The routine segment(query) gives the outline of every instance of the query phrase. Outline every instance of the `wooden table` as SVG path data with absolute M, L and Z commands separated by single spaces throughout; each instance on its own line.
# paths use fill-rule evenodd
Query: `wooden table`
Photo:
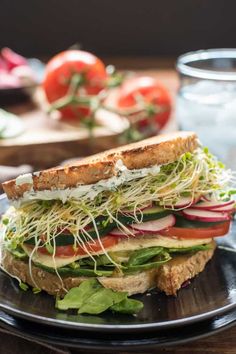
M 215 335 L 183 345 L 172 347 L 168 347 L 151 351 L 142 351 L 142 353 L 153 354 L 178 354 L 183 353 L 190 354 L 194 353 L 199 354 L 236 354 L 236 326 Z M 174 70 L 174 59 L 146 58 L 131 59 L 123 58 L 107 58 L 106 62 L 115 64 L 119 69 L 133 69 L 140 70 L 140 73 L 154 75 L 168 87 L 174 99 L 177 90 L 178 84 L 177 76 Z M 32 353 L 36 354 L 69 353 L 75 353 L 82 354 L 87 353 L 83 350 L 70 350 L 66 348 L 61 348 L 62 352 L 55 349 L 43 347 L 36 343 L 29 342 L 25 340 L 14 337 L 9 334 L 0 333 L 0 339 L 1 343 L 0 348 L 0 353 L 9 354 L 13 354 Z M 21 105 L 12 109 L 15 113 L 31 112 L 36 108 L 31 105 Z M 110 352 L 103 352 L 103 354 L 110 354 Z M 127 354 L 127 352 L 123 352 L 119 354 Z

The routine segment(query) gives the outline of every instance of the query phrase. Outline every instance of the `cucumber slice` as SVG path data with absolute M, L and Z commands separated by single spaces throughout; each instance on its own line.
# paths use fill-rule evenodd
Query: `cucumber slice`
M 175 223 L 174 227 L 189 228 L 195 228 L 193 229 L 201 228 L 205 228 L 214 226 L 223 223 L 221 222 L 203 222 L 194 220 L 190 220 L 186 219 L 183 217 L 179 215 L 175 215 L 176 219 L 176 223 Z
M 63 246 L 70 245 L 74 244 L 75 240 L 74 236 L 70 234 L 65 234 L 61 233 L 61 234 L 55 237 L 55 240 L 56 246 Z M 113 229 L 115 228 L 115 224 L 114 223 L 110 223 L 105 227 L 98 227 L 98 231 L 100 236 L 103 236 L 107 234 Z M 97 239 L 97 234 L 94 228 L 90 228 L 92 229 L 86 230 L 92 238 Z M 28 244 L 35 245 L 35 239 L 34 237 L 30 239 L 24 242 L 24 243 Z M 86 237 L 86 236 L 81 235 L 80 237 L 83 239 L 84 238 L 88 239 Z M 53 246 L 53 242 L 51 242 L 52 247 Z
M 158 206 L 156 206 L 154 207 L 146 208 L 143 212 L 143 221 L 156 220 L 164 217 L 171 214 L 172 212 L 169 210 L 167 210 Z
M 73 276 L 73 277 L 86 276 L 92 277 L 103 276 L 112 276 L 114 270 L 98 269 L 96 271 L 93 269 L 85 268 L 81 267 L 76 269 L 73 269 L 69 267 L 59 267 L 61 268 L 57 268 L 57 271 L 62 277 Z M 51 268 L 39 263 L 35 263 L 36 266 L 50 273 L 55 274 L 56 272 L 55 268 Z
M 141 213 L 137 213 L 137 217 L 144 222 L 147 221 L 156 220 L 164 217 L 173 213 L 171 210 L 167 210 L 161 207 L 157 206 L 153 207 L 147 208 L 142 211 L 142 215 Z M 118 216 L 119 221 L 125 224 L 130 224 L 135 223 L 134 216 L 130 215 L 126 215 L 120 214 Z

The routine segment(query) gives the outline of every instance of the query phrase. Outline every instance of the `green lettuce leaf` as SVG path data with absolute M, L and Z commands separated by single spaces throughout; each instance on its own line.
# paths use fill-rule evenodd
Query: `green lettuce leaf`
M 105 311 L 115 304 L 119 303 L 125 299 L 127 298 L 127 293 L 123 292 L 116 292 L 110 289 L 102 288 L 97 291 L 85 301 L 78 311 L 79 314 L 87 313 L 88 314 L 99 314 Z
M 132 299 L 127 298 L 122 301 L 116 304 L 111 306 L 110 309 L 111 311 L 120 313 L 125 314 L 132 314 L 137 313 L 142 310 L 144 306 L 142 302 L 134 299 Z
M 161 247 L 149 247 L 151 248 L 141 249 L 137 250 L 132 253 L 129 259 L 128 266 L 134 266 L 141 265 L 146 263 L 155 256 L 159 255 L 163 252 L 163 248 Z
M 99 282 L 95 279 L 90 279 L 82 282 L 79 287 L 75 287 L 69 290 L 69 291 L 62 300 L 57 300 L 56 305 L 57 308 L 61 310 L 76 309 L 80 308 L 82 305 L 86 300 L 100 289 L 102 288 L 102 287 Z

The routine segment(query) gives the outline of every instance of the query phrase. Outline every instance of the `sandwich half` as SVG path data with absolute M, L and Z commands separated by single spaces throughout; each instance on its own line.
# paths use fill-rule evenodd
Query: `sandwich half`
M 191 132 L 177 132 L 172 134 L 162 135 L 86 158 L 75 164 L 20 176 L 14 180 L 2 184 L 11 206 L 2 219 L 2 229 L 4 233 L 1 267 L 11 276 L 25 283 L 54 295 L 62 295 L 68 290 L 77 286 L 86 279 L 95 277 L 106 288 L 110 288 L 116 291 L 124 291 L 131 295 L 144 292 L 155 287 L 169 295 L 175 295 L 184 283 L 202 271 L 213 255 L 216 245 L 214 238 L 228 233 L 234 209 L 234 203 L 228 186 L 232 179 L 232 173 L 223 166 L 206 148 L 202 148 L 196 135 Z

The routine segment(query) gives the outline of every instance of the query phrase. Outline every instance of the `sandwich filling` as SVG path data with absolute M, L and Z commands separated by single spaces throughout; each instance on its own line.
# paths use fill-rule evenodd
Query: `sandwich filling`
M 212 247 L 212 238 L 227 234 L 234 209 L 234 203 L 231 199 L 233 191 L 229 189 L 229 182 L 234 182 L 234 174 L 206 150 L 200 147 L 193 152 L 184 153 L 177 161 L 168 164 L 136 170 L 128 170 L 121 160 L 116 161 L 116 176 L 92 185 L 79 185 L 71 189 L 60 190 L 28 191 L 19 201 L 14 201 L 2 220 L 4 235 L 4 247 L 17 258 L 29 263 L 29 269 L 33 264 L 61 277 L 70 275 L 77 276 L 113 276 L 129 274 L 158 267 L 167 262 L 177 254 L 207 250 Z M 28 183 L 30 176 L 17 179 L 16 184 Z

